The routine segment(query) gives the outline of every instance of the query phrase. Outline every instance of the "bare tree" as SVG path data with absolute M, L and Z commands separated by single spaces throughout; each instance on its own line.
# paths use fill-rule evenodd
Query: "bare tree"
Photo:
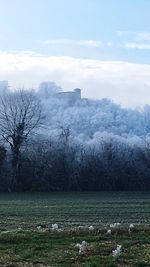
M 10 145 L 11 150 L 12 154 L 12 165 L 15 175 L 13 176 L 17 177 L 16 173 L 17 173 L 20 156 L 20 151 L 23 144 L 31 134 L 36 129 L 41 125 L 41 108 L 40 101 L 36 97 L 33 91 L 22 90 L 12 93 L 6 94 L 0 97 L 0 135 L 5 142 Z M 14 178 L 14 182 L 17 183 L 17 179 Z

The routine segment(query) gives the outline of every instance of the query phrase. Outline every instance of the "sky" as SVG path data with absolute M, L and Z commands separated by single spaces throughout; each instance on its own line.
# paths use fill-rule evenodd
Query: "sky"
M 58 0 L 0 0 L 0 80 L 8 80 L 11 87 L 37 87 L 41 81 L 54 81 L 66 90 L 71 90 L 77 87 L 82 88 L 82 96 L 98 99 L 107 97 L 124 106 L 134 107 L 146 104 L 150 104 L 150 0 Z

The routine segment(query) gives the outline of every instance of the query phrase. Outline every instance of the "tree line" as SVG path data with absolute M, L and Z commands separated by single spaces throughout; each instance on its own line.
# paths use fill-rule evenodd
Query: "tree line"
M 23 90 L 1 95 L 0 100 L 0 135 L 1 139 L 0 152 L 0 192 L 26 192 L 41 191 L 45 192 L 56 191 L 80 191 L 117 190 L 150 190 L 150 140 L 148 136 L 143 137 L 123 136 L 103 131 L 96 134 L 89 140 L 82 140 L 75 136 L 70 126 L 58 126 L 57 134 L 48 133 L 48 128 L 45 134 L 41 134 L 46 127 L 46 119 L 42 112 L 42 106 L 40 101 L 36 94 L 32 91 Z

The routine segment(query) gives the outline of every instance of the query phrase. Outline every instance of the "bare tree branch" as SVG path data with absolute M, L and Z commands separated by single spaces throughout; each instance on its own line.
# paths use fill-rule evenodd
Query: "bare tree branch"
M 40 101 L 36 97 L 33 91 L 22 90 L 7 94 L 0 97 L 0 135 L 3 140 L 10 145 L 13 156 L 15 159 L 17 164 L 22 144 L 27 140 L 28 136 L 36 130 L 41 126 L 41 106 Z

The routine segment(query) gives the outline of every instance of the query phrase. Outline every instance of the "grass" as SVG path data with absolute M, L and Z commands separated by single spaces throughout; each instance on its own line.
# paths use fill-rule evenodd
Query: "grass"
M 0 194 L 0 266 L 7 267 L 20 267 L 25 266 L 30 267 L 34 266 L 39 267 L 57 266 L 66 267 L 104 267 L 135 267 L 150 266 L 150 193 L 148 192 L 103 192 L 95 193 L 59 193 L 39 194 Z M 84 240 L 88 241 L 88 250 L 85 255 L 79 255 L 75 245 Z M 121 228 L 113 230 L 111 236 L 106 233 L 110 223 L 121 222 Z M 121 255 L 117 258 L 112 258 L 112 250 L 116 248 L 117 244 L 121 244 L 123 248 Z M 52 223 L 58 223 L 64 231 L 58 233 L 51 232 L 50 227 Z M 127 232 L 129 223 L 134 223 L 135 227 L 131 233 Z M 95 231 L 91 233 L 87 229 L 91 224 L 95 226 Z M 42 231 L 37 230 L 37 225 L 42 225 Z M 82 229 L 78 229 L 79 224 L 85 227 Z M 18 226 L 23 229 L 18 231 Z

